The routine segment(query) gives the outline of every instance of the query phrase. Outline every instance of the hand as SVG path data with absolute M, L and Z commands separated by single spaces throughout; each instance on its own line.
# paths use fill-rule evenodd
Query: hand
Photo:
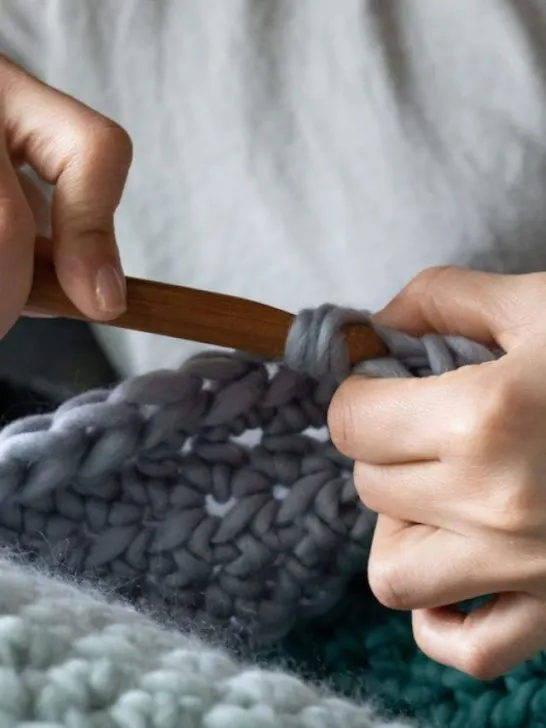
M 434 332 L 462 335 L 487 344 L 497 344 L 506 354 L 496 362 L 465 367 L 436 378 L 377 380 L 355 376 L 346 381 L 335 394 L 328 414 L 332 440 L 344 454 L 355 460 L 355 483 L 363 503 L 379 515 L 369 562 L 369 583 L 378 600 L 391 609 L 412 610 L 412 627 L 417 644 L 430 658 L 481 679 L 495 678 L 546 647 L 546 274 L 504 276 L 449 268 L 429 270 L 415 279 L 376 317 L 379 323 L 417 335 Z M 467 615 L 449 605 L 490 593 L 497 595 L 489 604 Z
M 25 309 L 32 281 L 35 256 L 53 264 L 60 284 L 75 306 L 91 319 L 106 320 L 118 316 L 125 308 L 125 280 L 121 269 L 114 231 L 114 214 L 120 200 L 132 158 L 132 149 L 129 137 L 119 126 L 80 103 L 34 79 L 4 57 L 0 58 L 0 339 Z M 52 209 L 22 170 L 26 164 L 45 182 L 53 186 Z M 51 229 L 51 239 L 36 239 L 45 222 Z

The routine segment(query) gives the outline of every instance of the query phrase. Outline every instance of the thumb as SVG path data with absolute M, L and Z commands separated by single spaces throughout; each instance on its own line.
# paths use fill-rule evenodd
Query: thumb
M 433 332 L 464 336 L 488 345 L 496 344 L 507 350 L 521 337 L 523 329 L 539 323 L 538 312 L 543 311 L 546 304 L 546 278 L 545 274 L 509 275 L 495 274 L 455 267 L 437 267 L 428 269 L 419 274 L 392 299 L 390 303 L 373 317 L 374 322 L 418 336 Z

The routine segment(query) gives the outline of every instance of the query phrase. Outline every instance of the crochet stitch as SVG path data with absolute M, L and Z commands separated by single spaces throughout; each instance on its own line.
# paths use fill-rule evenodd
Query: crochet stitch
M 326 409 L 335 381 L 348 373 L 341 325 L 366 316 L 326 307 L 300 314 L 287 341 L 286 366 L 273 366 L 242 354 L 210 353 L 194 358 L 177 372 L 157 372 L 122 383 L 112 391 L 95 391 L 70 400 L 55 413 L 31 417 L 7 426 L 0 435 L 0 533 L 6 543 L 16 543 L 51 564 L 62 564 L 72 572 L 118 583 L 127 598 L 157 601 L 173 615 L 226 625 L 256 645 L 284 636 L 297 617 L 323 613 L 339 600 L 348 579 L 363 568 L 374 518 L 360 503 L 351 479 L 351 463 L 339 455 L 327 437 L 316 437 L 316 431 L 325 428 Z M 425 337 L 421 340 L 382 331 L 391 357 L 361 364 L 356 369 L 379 376 L 423 376 L 494 357 L 485 348 L 458 338 Z M 318 380 L 304 376 L 309 361 Z
M 301 631 L 302 619 L 311 625 L 342 603 L 352 577 L 364 574 L 374 518 L 358 501 L 351 475 L 352 464 L 336 452 L 326 433 L 326 409 L 337 383 L 350 373 L 342 326 L 349 321 L 370 321 L 367 313 L 326 306 L 298 315 L 287 339 L 285 362 L 267 362 L 240 352 L 208 352 L 188 360 L 177 372 L 157 372 L 71 399 L 52 414 L 29 417 L 8 425 L 0 434 L 0 539 L 45 566 L 97 582 L 136 605 L 160 611 L 162 619 L 182 627 L 222 630 L 223 639 L 264 654 L 283 636 L 288 655 L 290 640 Z M 28 708 L 23 720 L 50 720 L 51 726 L 124 726 L 168 728 L 182 726 L 374 726 L 369 708 L 324 697 L 289 675 L 239 667 L 204 644 L 169 634 L 142 622 L 144 633 L 153 635 L 133 649 L 135 612 L 112 606 L 121 637 L 114 647 L 104 675 L 135 669 L 118 694 L 112 684 L 107 723 L 96 720 L 89 686 L 92 672 L 88 654 L 74 658 L 73 682 L 66 691 L 85 696 L 73 716 L 64 709 L 50 719 L 39 715 L 33 687 L 21 686 Z M 490 361 L 501 354 L 459 337 L 426 336 L 420 339 L 378 328 L 389 355 L 359 364 L 354 370 L 381 377 L 437 375 L 463 365 Z M 166 679 L 162 693 L 158 676 L 151 689 L 141 687 L 138 662 L 168 652 L 174 643 L 186 645 L 187 655 Z M 0 602 L 18 610 L 19 579 L 48 598 L 60 585 L 5 563 L 2 573 L 14 582 L 10 590 L 2 583 Z M 81 640 L 89 629 L 99 654 L 108 649 L 108 630 L 95 636 L 94 602 L 86 593 L 71 591 L 69 601 L 83 622 Z M 233 712 L 224 681 L 225 675 L 255 686 Z M 128 723 L 116 707 L 120 702 L 135 706 Z M 174 663 L 159 657 L 152 670 L 169 670 Z M 68 627 L 63 643 L 70 653 L 76 638 Z M 0 623 L 0 666 L 4 648 Z M 24 672 L 29 653 L 18 663 Z

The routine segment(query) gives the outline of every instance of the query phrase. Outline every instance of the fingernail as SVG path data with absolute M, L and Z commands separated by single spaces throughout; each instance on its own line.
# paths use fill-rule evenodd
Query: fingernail
M 98 306 L 101 311 L 105 313 L 121 313 L 126 310 L 126 290 L 125 279 L 119 270 L 113 265 L 108 264 L 99 269 L 95 283 L 95 294 Z

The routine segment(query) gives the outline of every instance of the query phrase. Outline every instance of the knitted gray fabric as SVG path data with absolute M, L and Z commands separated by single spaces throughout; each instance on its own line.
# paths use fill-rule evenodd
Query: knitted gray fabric
M 368 321 L 368 314 L 329 306 L 299 314 L 288 337 L 285 363 L 269 363 L 242 353 L 210 352 L 189 360 L 179 371 L 160 371 L 127 381 L 111 390 L 94 391 L 66 402 L 55 414 L 30 417 L 6 427 L 0 434 L 0 539 L 67 571 L 106 581 L 135 602 L 156 603 L 178 620 L 188 618 L 226 627 L 254 645 L 268 643 L 286 634 L 297 617 L 323 613 L 339 599 L 349 578 L 364 569 L 374 518 L 359 502 L 352 481 L 352 464 L 335 451 L 326 432 L 326 410 L 336 384 L 351 372 L 342 327 L 347 321 Z M 421 340 L 383 329 L 377 329 L 389 351 L 388 357 L 362 363 L 354 369 L 376 376 L 425 376 L 492 359 L 498 354 L 460 337 L 424 336 Z

